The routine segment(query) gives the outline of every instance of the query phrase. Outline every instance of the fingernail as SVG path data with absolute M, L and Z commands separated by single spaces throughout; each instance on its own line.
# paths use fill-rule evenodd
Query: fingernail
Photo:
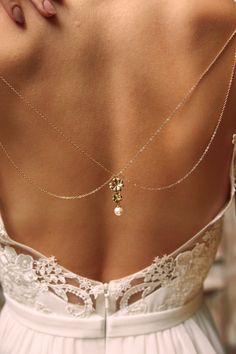
M 52 3 L 48 0 L 44 0 L 43 2 L 43 6 L 46 11 L 47 12 L 49 13 L 47 14 L 54 15 L 56 14 L 56 10 Z
M 17 23 L 21 24 L 21 25 L 25 23 L 25 19 L 23 13 L 21 9 L 18 5 L 15 5 L 12 9 L 12 15 L 14 19 Z

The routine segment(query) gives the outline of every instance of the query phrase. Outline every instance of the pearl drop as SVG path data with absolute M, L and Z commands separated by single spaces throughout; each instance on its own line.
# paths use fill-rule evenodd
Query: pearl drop
M 119 206 L 116 206 L 114 210 L 115 215 L 117 216 L 121 216 L 123 212 L 123 208 Z

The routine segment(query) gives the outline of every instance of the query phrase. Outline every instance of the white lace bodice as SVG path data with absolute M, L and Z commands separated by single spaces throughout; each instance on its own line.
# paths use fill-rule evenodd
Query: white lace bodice
M 217 248 L 220 241 L 224 224 L 224 215 L 230 208 L 235 207 L 233 202 L 235 193 L 234 182 L 234 158 L 236 147 L 236 135 L 233 140 L 235 145 L 231 169 L 231 197 L 227 204 L 217 215 L 213 220 L 187 242 L 171 254 L 155 258 L 147 268 L 123 278 L 104 283 L 83 277 L 62 267 L 54 257 L 46 257 L 28 246 L 15 242 L 7 233 L 2 219 L 0 225 L 0 279 L 5 294 L 17 301 L 45 313 L 59 313 L 67 316 L 82 317 L 87 317 L 104 314 L 104 310 L 111 316 L 128 315 L 165 310 L 183 305 L 192 299 L 201 289 L 205 278 L 214 260 Z
M 155 310 L 160 310 L 178 306 L 185 303 L 201 289 L 203 281 L 213 261 L 220 239 L 221 233 L 222 219 L 220 219 L 205 232 L 200 243 L 198 242 L 192 249 L 181 252 L 176 256 L 168 255 L 156 257 L 150 266 L 141 271 L 124 278 L 105 284 L 82 277 L 66 270 L 57 263 L 55 257 L 44 257 L 34 258 L 28 254 L 21 253 L 17 254 L 14 245 L 2 227 L 0 234 L 0 275 L 4 290 L 9 296 L 18 301 L 48 313 L 54 312 L 39 299 L 49 292 L 57 296 L 64 302 L 65 312 L 72 316 L 86 317 L 96 310 L 96 300 L 109 290 L 110 303 L 115 302 L 115 310 L 127 314 L 131 314 L 148 311 L 148 306 L 146 302 L 148 295 L 161 288 L 167 288 L 169 293 L 164 303 L 157 305 Z M 140 300 L 132 303 L 132 297 L 137 293 Z M 71 293 L 77 301 L 70 301 Z

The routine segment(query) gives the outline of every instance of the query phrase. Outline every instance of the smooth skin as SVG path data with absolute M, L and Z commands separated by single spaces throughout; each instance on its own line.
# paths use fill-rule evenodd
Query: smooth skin
M 4 11 L 0 11 L 0 72 L 38 108 L 94 157 L 114 172 L 120 170 L 178 103 L 208 65 L 236 27 L 236 4 L 228 0 L 139 1 L 135 0 L 85 0 L 81 1 L 65 0 L 64 6 L 57 5 L 57 20 L 52 22 L 44 20 L 29 2 L 23 4 L 27 27 L 23 31 L 12 23 Z M 149 265 L 156 256 L 172 252 L 210 221 L 229 200 L 229 174 L 233 148 L 232 136 L 236 131 L 236 80 L 234 80 L 224 118 L 211 149 L 197 170 L 184 182 L 167 191 L 159 192 L 143 191 L 126 182 L 123 192 L 124 215 L 116 217 L 113 212 L 112 192 L 107 187 L 87 198 L 73 201 L 56 200 L 37 191 L 20 177 L 9 164 L 4 154 L 0 154 L 0 180 L 1 210 L 8 233 L 15 239 L 33 247 L 48 256 L 53 254 L 62 265 L 79 274 L 105 282 L 128 275 Z M 0 82 L 0 138 L 17 164 L 38 183 L 54 193 L 63 194 L 80 194 L 88 192 L 103 183 L 110 175 L 76 152 L 59 137 Z M 220 113 L 232 66 L 236 42 L 235 37 L 187 104 L 146 151 L 136 161 L 124 176 L 142 185 L 157 186 L 171 183 L 185 174 L 199 158 L 209 140 Z

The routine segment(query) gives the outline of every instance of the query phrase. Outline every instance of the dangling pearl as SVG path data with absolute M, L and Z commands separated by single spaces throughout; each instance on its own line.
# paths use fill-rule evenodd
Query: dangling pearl
M 119 206 L 116 206 L 114 210 L 115 215 L 117 216 L 121 216 L 123 212 L 123 208 Z

